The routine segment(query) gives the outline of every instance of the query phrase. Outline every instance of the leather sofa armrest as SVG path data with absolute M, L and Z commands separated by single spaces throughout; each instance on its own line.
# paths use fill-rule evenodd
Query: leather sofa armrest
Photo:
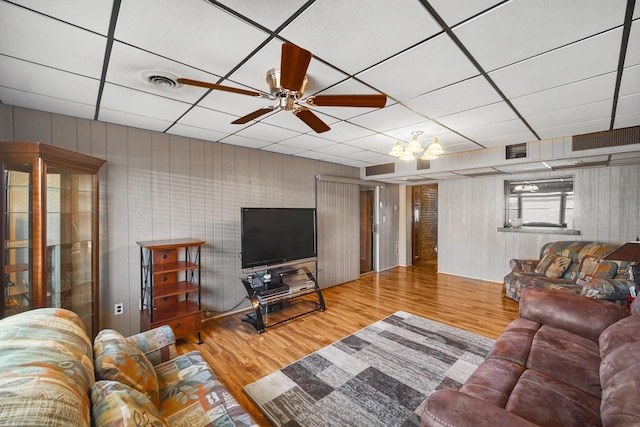
M 421 425 L 435 427 L 452 426 L 461 427 L 465 426 L 474 427 L 532 427 L 537 425 L 500 407 L 478 398 L 455 390 L 443 389 L 434 392 L 427 398 L 421 419 Z
M 511 259 L 509 262 L 509 266 L 513 271 L 523 273 L 533 273 L 536 267 L 540 261 L 538 260 Z
M 175 336 L 170 326 L 164 325 L 156 328 L 136 334 L 127 338 L 127 340 L 141 350 L 154 366 L 158 364 L 175 358 L 178 354 L 175 344 Z
M 523 292 L 519 306 L 520 317 L 543 324 L 569 331 L 597 342 L 600 334 L 605 328 L 628 315 L 624 306 L 601 300 L 594 299 L 557 290 L 552 290 L 533 288 L 526 288 Z

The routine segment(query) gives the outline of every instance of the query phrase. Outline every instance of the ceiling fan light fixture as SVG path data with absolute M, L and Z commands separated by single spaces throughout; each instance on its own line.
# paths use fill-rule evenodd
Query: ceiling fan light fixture
M 399 157 L 400 160 L 405 161 L 409 161 L 416 160 L 415 154 L 405 149 L 402 155 L 402 156 Z

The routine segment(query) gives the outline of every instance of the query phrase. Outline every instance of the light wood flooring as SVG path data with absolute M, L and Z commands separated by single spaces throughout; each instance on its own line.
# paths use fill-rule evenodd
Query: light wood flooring
M 315 312 L 271 328 L 262 334 L 257 334 L 250 324 L 241 321 L 245 314 L 236 314 L 204 322 L 202 334 L 203 344 L 197 345 L 195 338 L 178 342 L 178 351 L 183 353 L 193 350 L 200 350 L 216 374 L 231 393 L 261 426 L 270 426 L 269 422 L 243 392 L 242 387 L 370 324 L 400 310 L 464 329 L 495 339 L 510 321 L 518 317 L 518 303 L 502 296 L 500 284 L 469 279 L 437 273 L 435 263 L 431 262 L 419 266 L 399 267 L 380 273 L 370 273 L 363 275 L 357 280 L 322 290 L 327 308 L 325 312 Z

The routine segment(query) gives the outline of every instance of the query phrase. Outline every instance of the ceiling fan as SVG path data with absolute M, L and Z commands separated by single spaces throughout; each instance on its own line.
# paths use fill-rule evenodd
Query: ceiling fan
M 270 94 L 184 78 L 177 79 L 178 83 L 268 99 L 276 101 L 275 105 L 257 110 L 235 120 L 232 124 L 244 124 L 272 111 L 279 110 L 292 111 L 294 115 L 303 121 L 316 132 L 321 133 L 327 131 L 331 128 L 309 109 L 303 105 L 318 106 L 381 108 L 385 106 L 387 98 L 385 94 L 367 95 L 317 95 L 303 99 L 303 94 L 308 80 L 306 74 L 313 53 L 290 43 L 282 44 L 281 64 L 280 69 L 272 69 L 267 72 L 266 79 L 270 89 Z

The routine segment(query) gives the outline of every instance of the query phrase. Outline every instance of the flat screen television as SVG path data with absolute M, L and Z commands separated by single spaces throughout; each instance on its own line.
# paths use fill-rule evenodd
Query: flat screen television
M 309 258 L 317 256 L 316 230 L 316 209 L 310 208 L 241 208 L 241 264 L 244 269 L 275 265 L 295 260 Z

